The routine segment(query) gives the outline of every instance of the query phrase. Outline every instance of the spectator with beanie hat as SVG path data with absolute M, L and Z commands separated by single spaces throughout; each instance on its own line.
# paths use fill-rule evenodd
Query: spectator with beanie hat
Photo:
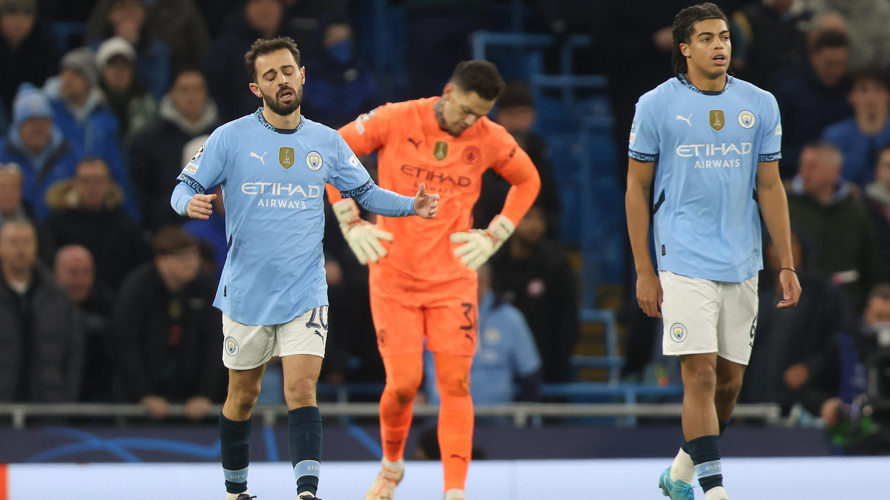
M 83 47 L 67 52 L 61 62 L 61 72 L 59 77 L 49 80 L 45 88 L 50 96 L 55 122 L 65 136 L 83 150 L 85 154 L 101 157 L 108 165 L 115 180 L 124 190 L 126 211 L 134 218 L 139 215 L 123 162 L 118 142 L 119 134 L 119 125 L 117 119 L 99 87 L 99 70 L 94 53 L 88 48 Z
M 121 136 L 125 143 L 130 143 L 133 138 L 153 122 L 157 109 L 157 101 L 135 77 L 136 52 L 128 41 L 120 37 L 113 37 L 101 43 L 98 48 L 96 58 L 100 73 L 100 85 L 118 121 Z
M 66 138 L 58 127 L 54 124 L 52 108 L 46 95 L 29 84 L 24 84 L 16 98 L 13 108 L 13 122 L 7 135 L 0 143 L 0 163 L 13 163 L 18 165 L 22 178 L 22 198 L 32 205 L 34 217 L 38 220 L 46 219 L 49 212 L 44 202 L 45 193 L 50 185 L 59 180 L 70 177 L 74 174 L 75 166 L 82 156 L 81 149 Z

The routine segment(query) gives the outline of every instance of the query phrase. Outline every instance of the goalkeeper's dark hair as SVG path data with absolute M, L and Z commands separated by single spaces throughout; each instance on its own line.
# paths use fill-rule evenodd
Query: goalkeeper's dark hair
M 461 61 L 456 67 L 451 77 L 450 82 L 466 92 L 475 92 L 483 99 L 487 101 L 493 101 L 498 99 L 504 91 L 506 85 L 496 66 L 489 61 L 481 60 Z
M 255 64 L 258 57 L 264 55 L 284 49 L 290 50 L 295 60 L 298 69 L 301 65 L 301 57 L 295 41 L 288 37 L 278 37 L 273 39 L 259 39 L 255 41 L 245 55 L 245 66 L 251 82 L 257 83 L 257 73 Z
M 712 3 L 706 3 L 692 6 L 682 10 L 675 16 L 672 28 L 673 42 L 672 61 L 672 65 L 675 76 L 688 71 L 687 61 L 685 56 L 682 53 L 679 46 L 682 43 L 690 43 L 690 38 L 694 33 L 695 24 L 701 21 L 715 19 L 723 20 L 729 26 L 728 20 L 726 16 L 718 6 Z

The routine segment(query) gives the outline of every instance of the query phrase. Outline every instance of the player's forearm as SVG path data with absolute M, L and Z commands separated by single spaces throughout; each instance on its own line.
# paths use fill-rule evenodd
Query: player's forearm
M 541 187 L 541 181 L 537 170 L 532 167 L 532 171 L 521 181 L 515 182 L 509 191 L 502 210 L 501 215 L 507 217 L 517 226 L 534 203 L 539 195 Z
M 767 186 L 759 186 L 758 195 L 760 210 L 771 238 L 779 254 L 781 267 L 794 269 L 795 264 L 793 258 L 791 247 L 789 214 L 786 191 L 780 181 Z
M 357 190 L 353 193 L 341 193 L 345 197 L 352 197 L 364 208 L 369 211 L 383 216 L 392 217 L 403 217 L 417 215 L 414 206 L 414 198 L 400 195 L 394 192 L 383 189 L 372 183 L 367 189 L 361 189 Z
M 637 273 L 654 272 L 654 268 L 652 264 L 648 238 L 650 226 L 650 215 L 648 202 L 650 188 L 629 184 L 626 193 L 626 207 L 628 231 Z
M 180 182 L 175 188 L 171 196 L 171 207 L 180 215 L 187 216 L 186 208 L 192 198 L 197 192 L 185 183 Z

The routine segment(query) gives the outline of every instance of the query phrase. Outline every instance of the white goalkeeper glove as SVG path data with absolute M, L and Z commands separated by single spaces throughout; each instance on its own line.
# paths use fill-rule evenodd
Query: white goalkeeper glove
M 393 241 L 393 234 L 379 229 L 374 225 L 360 218 L 359 208 L 354 200 L 347 198 L 332 205 L 335 216 L 339 222 L 339 226 L 350 248 L 356 256 L 361 264 L 365 264 L 369 261 L 376 262 L 387 255 L 387 251 L 379 240 Z
M 461 258 L 462 262 L 472 270 L 476 270 L 484 264 L 503 244 L 515 230 L 514 224 L 506 217 L 498 214 L 492 221 L 486 230 L 473 229 L 467 232 L 451 233 L 450 240 L 455 243 L 466 242 L 454 249 L 454 255 Z

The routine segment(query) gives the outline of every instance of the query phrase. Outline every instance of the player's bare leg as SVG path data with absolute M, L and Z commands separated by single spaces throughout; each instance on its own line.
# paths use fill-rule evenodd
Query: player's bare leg
M 717 360 L 716 371 L 717 381 L 715 393 L 715 405 L 718 419 L 720 423 L 720 432 L 722 435 L 725 423 L 729 421 L 735 407 L 739 393 L 741 389 L 746 366 L 728 360 L 718 356 Z
M 423 352 L 383 356 L 386 373 L 386 386 L 380 400 L 380 421 L 384 455 L 381 470 L 366 493 L 366 500 L 392 500 L 394 489 L 404 476 L 404 448 L 413 418 L 413 404 L 423 377 Z
M 251 497 L 247 487 L 247 476 L 249 461 L 249 445 L 251 430 L 251 415 L 260 393 L 262 379 L 265 369 L 265 364 L 250 370 L 229 370 L 229 383 L 227 396 L 220 419 L 220 435 L 222 463 L 226 480 L 227 500 L 246 500 Z
M 322 364 L 321 356 L 301 354 L 282 357 L 285 399 L 288 406 L 289 450 L 298 492 L 298 498 L 305 500 L 315 499 L 319 480 L 322 443 L 322 423 L 316 400 L 316 385 Z
M 472 356 L 439 353 L 435 353 L 436 380 L 441 400 L 439 415 L 438 433 L 444 472 L 445 500 L 465 499 L 464 489 L 472 452 L 472 441 L 474 426 L 473 402 L 470 393 L 470 372 L 472 365 Z

